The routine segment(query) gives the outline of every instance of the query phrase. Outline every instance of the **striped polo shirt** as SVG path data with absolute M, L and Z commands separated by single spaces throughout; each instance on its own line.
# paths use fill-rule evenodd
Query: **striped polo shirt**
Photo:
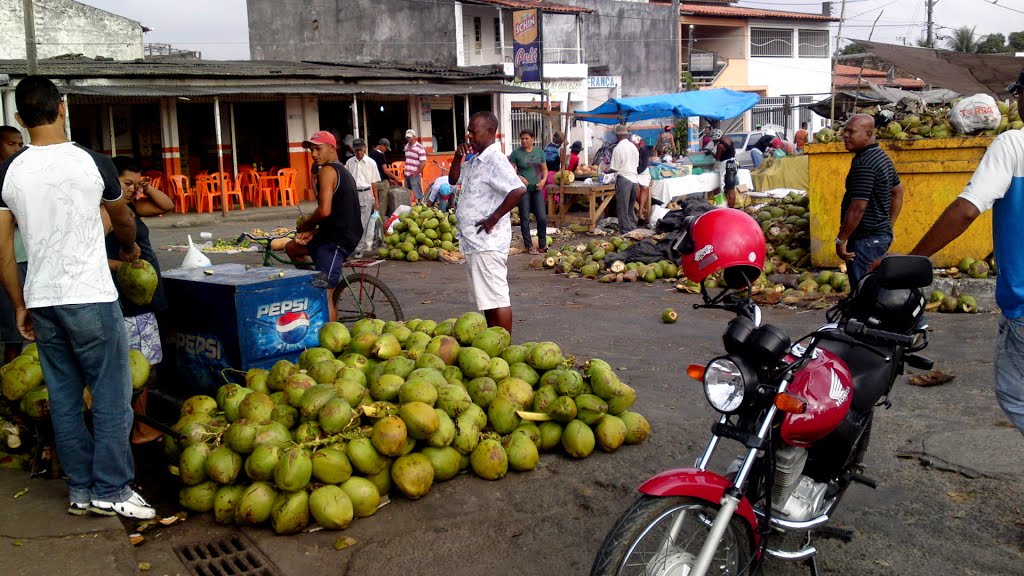
M 412 144 L 406 144 L 404 149 L 405 155 L 405 170 L 404 172 L 406 176 L 412 176 L 417 174 L 419 167 L 427 162 L 427 155 L 424 147 L 417 141 Z
M 862 220 L 849 239 L 855 239 L 885 233 L 892 234 L 892 224 L 890 220 L 892 189 L 901 184 L 900 180 L 891 160 L 884 151 L 879 148 L 877 144 L 873 144 L 856 153 L 852 161 L 846 180 L 846 189 L 841 206 L 841 222 L 845 221 L 847 210 L 853 200 L 866 200 L 867 204 Z

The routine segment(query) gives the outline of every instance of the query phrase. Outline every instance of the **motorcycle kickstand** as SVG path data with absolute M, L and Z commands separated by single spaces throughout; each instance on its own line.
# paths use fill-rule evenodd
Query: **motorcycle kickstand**
M 810 572 L 811 576 L 820 576 L 817 566 L 816 561 L 816 556 L 812 555 L 804 560 L 804 565 L 807 566 Z M 807 533 L 806 545 L 810 546 L 812 539 L 811 533 Z

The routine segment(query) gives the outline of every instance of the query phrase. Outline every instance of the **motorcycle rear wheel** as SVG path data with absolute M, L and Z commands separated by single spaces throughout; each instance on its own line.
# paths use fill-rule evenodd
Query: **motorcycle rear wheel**
M 600 548 L 591 571 L 591 576 L 686 576 L 690 572 L 719 509 L 718 505 L 691 497 L 658 497 L 642 495 L 621 516 L 606 537 Z M 733 516 L 707 573 L 712 576 L 738 576 L 746 573 L 752 564 L 753 543 L 750 531 L 740 518 Z M 675 540 L 669 536 L 673 523 L 681 518 L 682 524 Z

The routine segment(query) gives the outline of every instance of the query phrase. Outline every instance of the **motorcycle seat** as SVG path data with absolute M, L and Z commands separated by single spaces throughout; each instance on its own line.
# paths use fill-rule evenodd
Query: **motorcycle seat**
M 822 341 L 818 346 L 833 353 L 844 361 L 853 377 L 852 409 L 863 411 L 871 410 L 881 398 L 889 393 L 899 361 L 896 355 L 900 352 L 893 346 L 871 346 L 893 360 L 888 362 L 881 356 L 861 347 L 833 341 Z

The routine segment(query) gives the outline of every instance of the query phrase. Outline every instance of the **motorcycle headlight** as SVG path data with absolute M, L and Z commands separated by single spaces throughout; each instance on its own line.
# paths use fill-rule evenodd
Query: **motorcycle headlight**
M 727 414 L 736 412 L 744 403 L 753 384 L 752 379 L 748 377 L 749 372 L 739 359 L 732 357 L 721 357 L 713 360 L 706 366 L 704 380 L 704 388 L 707 399 L 711 406 L 718 411 Z

